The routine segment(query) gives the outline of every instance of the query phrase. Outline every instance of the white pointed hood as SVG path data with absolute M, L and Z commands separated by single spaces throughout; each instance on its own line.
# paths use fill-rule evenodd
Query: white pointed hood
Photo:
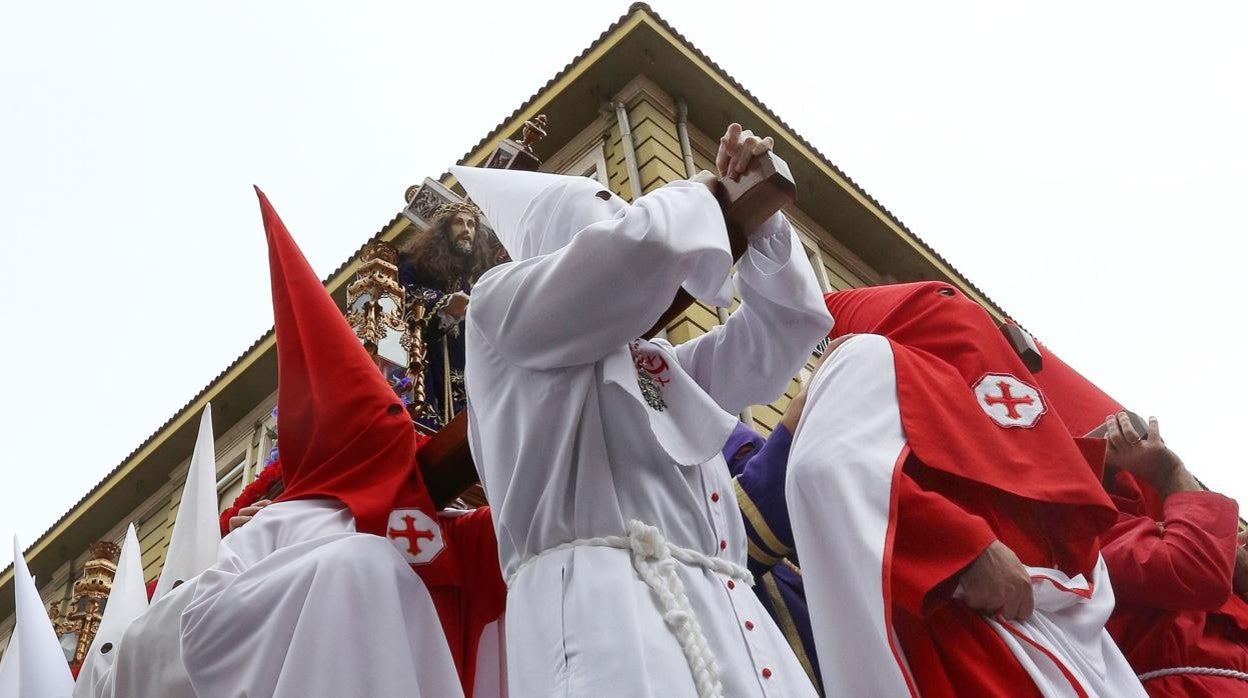
M 221 538 L 216 487 L 216 467 L 211 408 L 208 404 L 201 416 L 199 431 L 181 498 L 164 565 L 151 600 L 153 604 L 177 584 L 197 576 L 215 562 Z
M 146 611 L 148 604 L 139 543 L 133 523 L 128 528 L 121 548 L 118 565 L 105 610 L 97 633 L 80 669 L 73 695 L 74 698 L 84 698 L 96 695 L 96 687 L 113 665 L 123 634 L 132 622 Z
M 592 225 L 621 217 L 630 204 L 607 190 L 601 183 L 586 177 L 535 172 L 455 166 L 450 170 L 462 184 L 473 202 L 477 204 L 513 260 L 520 261 L 554 252 L 570 243 L 579 232 Z M 731 304 L 732 288 L 727 278 L 732 258 L 726 254 L 712 264 L 695 265 L 682 285 L 694 298 L 718 305 Z
M 18 656 L 19 684 L 18 697 L 23 698 L 69 698 L 74 688 L 74 680 L 50 619 L 27 566 L 16 536 L 14 540 L 14 566 L 16 625 L 10 651 L 21 649 Z

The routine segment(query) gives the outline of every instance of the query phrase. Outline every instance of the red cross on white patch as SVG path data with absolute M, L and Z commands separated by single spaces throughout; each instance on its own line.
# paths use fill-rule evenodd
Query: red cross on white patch
M 418 565 L 430 563 L 444 549 L 444 545 L 441 528 L 433 519 L 419 509 L 411 508 L 393 509 L 390 514 L 387 529 L 387 536 L 409 564 Z
M 972 387 L 979 405 L 994 422 L 1003 427 L 1029 428 L 1034 426 L 1042 415 L 1047 411 L 1047 407 L 1039 390 L 1009 374 L 988 373 Z

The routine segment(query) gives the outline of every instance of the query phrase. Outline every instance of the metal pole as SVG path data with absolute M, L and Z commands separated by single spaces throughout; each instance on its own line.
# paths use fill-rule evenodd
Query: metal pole
M 696 172 L 696 168 L 690 144 L 687 127 L 688 109 L 687 103 L 683 98 L 679 98 L 677 102 L 677 129 L 680 149 L 686 172 L 686 177 L 692 177 Z
M 640 177 L 638 169 L 637 159 L 626 107 L 622 102 L 615 102 L 615 109 L 618 123 L 621 133 L 621 140 L 627 166 L 632 198 L 634 200 L 642 195 Z

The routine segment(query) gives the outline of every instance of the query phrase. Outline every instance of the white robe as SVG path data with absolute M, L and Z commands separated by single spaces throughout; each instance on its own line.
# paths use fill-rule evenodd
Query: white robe
M 109 673 L 97 686 L 95 695 L 101 698 L 143 698 L 149 696 L 159 696 L 163 698 L 197 698 L 182 660 L 180 616 L 192 599 L 198 577 L 189 580 L 168 592 L 127 628 L 117 649 L 117 656 Z
M 854 336 L 835 349 L 808 386 L 807 403 L 791 446 L 786 493 L 824 685 L 835 696 L 919 696 L 901 648 L 887 620 L 891 602 L 884 582 L 894 475 L 909 450 L 901 420 L 892 349 L 887 339 L 874 335 Z M 1070 579 L 1058 570 L 1030 568 L 1035 594 L 1035 612 L 1026 622 L 987 619 L 1046 697 L 1087 696 L 1145 696 L 1142 687 L 1104 627 L 1114 605 L 1112 589 L 1101 561 L 1092 580 Z
M 466 327 L 470 443 L 491 502 L 504 576 L 510 580 L 505 628 L 509 689 L 513 696 L 693 696 L 696 688 L 683 651 L 660 613 L 655 593 L 637 576 L 628 551 L 604 547 L 552 548 L 581 538 L 623 535 L 632 519 L 654 526 L 674 545 L 744 566 L 747 543 L 727 467 L 719 451 L 743 407 L 776 399 L 832 325 L 802 246 L 782 215 L 769 221 L 738 266 L 736 285 L 743 303 L 726 324 L 675 348 L 664 341 L 640 342 L 637 348 L 657 365 L 665 361 L 662 412 L 646 406 L 628 344 L 657 318 L 700 259 L 725 256 L 729 245 L 718 206 L 702 185 L 677 181 L 646 195 L 609 222 L 589 227 L 559 251 L 494 268 L 475 286 Z M 816 694 L 796 657 L 751 590 L 701 567 L 678 564 L 675 569 L 716 661 L 725 696 L 812 696 Z
M 272 504 L 222 541 L 217 563 L 199 576 L 190 603 L 181 616 L 182 658 L 197 696 L 250 696 L 419 696 L 437 698 L 462 697 L 462 690 L 438 615 L 424 583 L 386 538 L 354 532 L 354 521 L 346 507 L 333 500 L 301 500 Z

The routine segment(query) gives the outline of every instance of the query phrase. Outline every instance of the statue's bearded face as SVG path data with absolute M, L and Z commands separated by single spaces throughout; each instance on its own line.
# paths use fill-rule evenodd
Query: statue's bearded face
M 455 251 L 464 256 L 471 255 L 477 231 L 478 219 L 470 213 L 466 212 L 456 212 L 448 222 L 445 232 L 449 244 Z

